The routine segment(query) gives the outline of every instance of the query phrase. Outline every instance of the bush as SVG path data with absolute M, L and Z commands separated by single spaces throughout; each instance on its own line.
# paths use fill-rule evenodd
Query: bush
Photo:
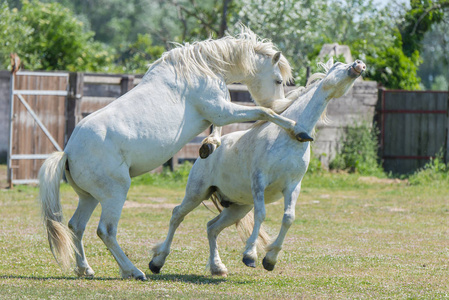
M 315 155 L 313 151 L 313 143 L 311 147 L 310 160 L 307 171 L 308 174 L 320 174 L 325 170 L 320 159 L 319 155 Z M 324 153 L 321 155 L 325 155 Z
M 86 31 L 83 25 L 70 10 L 57 3 L 43 3 L 36 0 L 23 0 L 21 9 L 14 8 L 10 10 L 6 2 L 0 4 L 0 68 L 7 68 L 10 62 L 9 53 L 17 53 L 21 59 L 24 69 L 33 70 L 56 70 L 79 71 L 100 71 L 107 70 L 107 67 L 113 63 L 113 57 L 109 48 L 93 40 L 94 32 Z
M 429 185 L 438 185 L 442 183 L 448 183 L 449 165 L 444 163 L 443 151 L 441 149 L 437 154 L 435 158 L 431 159 L 425 166 L 417 171 L 409 177 L 409 185 L 420 185 L 424 184 Z
M 355 124 L 348 128 L 345 137 L 342 142 L 343 146 L 341 150 L 331 162 L 329 166 L 330 169 L 339 170 L 346 170 L 353 173 L 358 173 L 362 175 L 366 175 L 384 177 L 385 174 L 379 162 L 378 155 L 378 150 L 377 131 L 375 126 L 371 126 L 363 123 L 359 125 Z

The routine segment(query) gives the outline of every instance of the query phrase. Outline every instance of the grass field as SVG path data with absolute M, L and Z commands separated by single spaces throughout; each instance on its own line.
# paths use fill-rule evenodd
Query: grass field
M 172 208 L 181 202 L 184 192 L 184 181 L 159 180 L 150 184 L 137 183 L 132 186 L 119 226 L 118 240 L 129 257 L 149 277 L 147 282 L 120 279 L 117 265 L 96 233 L 101 207 L 97 208 L 89 224 L 84 238 L 87 257 L 96 274 L 95 279 L 79 279 L 70 271 L 62 271 L 52 257 L 39 216 L 39 211 L 36 200 L 38 188 L 18 185 L 12 190 L 2 189 L 0 193 L 0 299 L 132 299 L 180 298 L 193 299 L 328 299 L 383 299 L 449 299 L 449 183 L 427 186 L 410 186 L 403 181 L 361 177 L 352 174 L 326 174 L 306 176 L 296 210 L 296 219 L 287 236 L 282 253 L 274 271 L 268 272 L 261 267 L 261 254 L 256 269 L 250 269 L 241 262 L 243 245 L 234 227 L 224 230 L 219 240 L 221 258 L 229 270 L 228 278 L 211 277 L 205 268 L 208 255 L 206 222 L 215 216 L 202 205 L 188 215 L 175 236 L 171 253 L 160 275 L 153 275 L 148 269 L 150 245 L 164 240 Z M 267 206 L 266 226 L 273 235 L 279 230 L 284 205 L 280 202 Z M 62 184 L 61 191 L 65 217 L 69 219 L 77 204 L 76 195 L 70 186 Z M 1 166 L 0 172 L 5 172 L 5 167 Z

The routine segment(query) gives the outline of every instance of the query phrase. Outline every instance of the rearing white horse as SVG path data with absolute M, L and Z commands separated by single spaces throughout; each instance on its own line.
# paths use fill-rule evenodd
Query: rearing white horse
M 295 205 L 300 192 L 302 179 L 307 169 L 310 159 L 310 143 L 298 143 L 273 124 L 260 122 L 247 131 L 239 131 L 223 136 L 223 144 L 211 155 L 206 159 L 198 159 L 193 166 L 187 183 L 185 196 L 181 204 L 174 208 L 167 236 L 164 242 L 153 247 L 153 256 L 149 266 L 152 273 L 159 273 L 169 254 L 175 232 L 185 216 L 203 201 L 214 195 L 224 207 L 220 214 L 206 224 L 210 250 L 209 264 L 212 275 L 226 276 L 227 269 L 220 259 L 217 244 L 217 237 L 223 229 L 240 221 L 254 206 L 254 224 L 243 254 L 243 261 L 247 266 L 255 267 L 257 258 L 256 241 L 265 217 L 265 204 L 274 202 L 284 198 L 284 212 L 281 229 L 276 239 L 266 248 L 267 252 L 263 262 L 263 267 L 271 272 L 274 268 L 288 230 L 295 218 Z M 294 101 L 281 115 L 298 120 L 307 132 L 311 132 L 331 99 L 340 97 L 350 88 L 366 67 L 362 61 L 358 60 L 351 64 L 335 63 L 331 60 L 324 66 L 327 74 L 314 74 L 310 80 L 323 78 L 305 88 L 299 88 L 286 96 Z
M 255 120 L 268 120 L 282 127 L 294 138 L 302 140 L 301 130 L 294 121 L 276 114 L 271 109 L 263 107 L 247 107 L 231 103 L 226 83 L 244 82 L 257 103 L 267 106 L 275 99 L 284 100 L 283 84 L 291 78 L 291 69 L 287 61 L 275 48 L 271 42 L 261 40 L 248 29 L 244 29 L 238 37 L 228 36 L 218 40 L 208 40 L 176 48 L 164 54 L 159 60 L 152 64 L 139 85 L 109 105 L 83 119 L 76 127 L 64 151 L 55 153 L 45 161 L 39 173 L 40 194 L 44 223 L 47 229 L 50 246 L 55 257 L 63 266 L 68 266 L 74 254 L 76 259 L 76 274 L 80 276 L 93 276 L 94 272 L 87 262 L 83 248 L 82 239 L 86 224 L 99 202 L 102 210 L 97 232 L 118 263 L 122 277 L 146 280 L 145 274 L 134 266 L 122 250 L 116 240 L 117 227 L 121 213 L 131 182 L 131 178 L 152 170 L 168 160 L 186 144 L 212 124 L 220 126 L 231 123 Z M 59 184 L 64 170 L 68 181 L 79 196 L 79 204 L 69 223 L 70 230 L 62 224 L 62 211 L 59 196 Z

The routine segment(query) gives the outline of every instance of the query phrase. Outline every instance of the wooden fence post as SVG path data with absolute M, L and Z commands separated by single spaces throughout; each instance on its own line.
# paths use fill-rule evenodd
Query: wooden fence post
M 134 86 L 134 76 L 132 75 L 123 75 L 121 79 L 121 95 L 123 95 L 133 88 Z
M 84 73 L 73 72 L 69 74 L 69 78 L 68 95 L 66 101 L 66 127 L 65 144 L 67 143 L 77 123 L 80 121 L 81 117 L 80 110 L 81 110 L 80 103 L 83 96 L 84 80 Z

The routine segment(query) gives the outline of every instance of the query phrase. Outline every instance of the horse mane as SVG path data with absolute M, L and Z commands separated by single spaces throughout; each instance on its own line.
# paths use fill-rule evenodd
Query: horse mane
M 214 78 L 218 78 L 218 75 L 224 76 L 229 71 L 249 75 L 255 74 L 256 70 L 256 54 L 272 57 L 278 50 L 271 41 L 260 38 L 247 27 L 241 25 L 241 32 L 235 37 L 229 35 L 217 40 L 209 39 L 192 43 L 176 44 L 176 48 L 166 52 L 155 62 L 151 66 L 164 62 L 172 64 L 177 73 L 189 80 L 191 75 L 203 76 L 205 75 Z M 282 54 L 278 65 L 284 82 L 289 82 L 292 78 L 292 72 L 290 64 Z

